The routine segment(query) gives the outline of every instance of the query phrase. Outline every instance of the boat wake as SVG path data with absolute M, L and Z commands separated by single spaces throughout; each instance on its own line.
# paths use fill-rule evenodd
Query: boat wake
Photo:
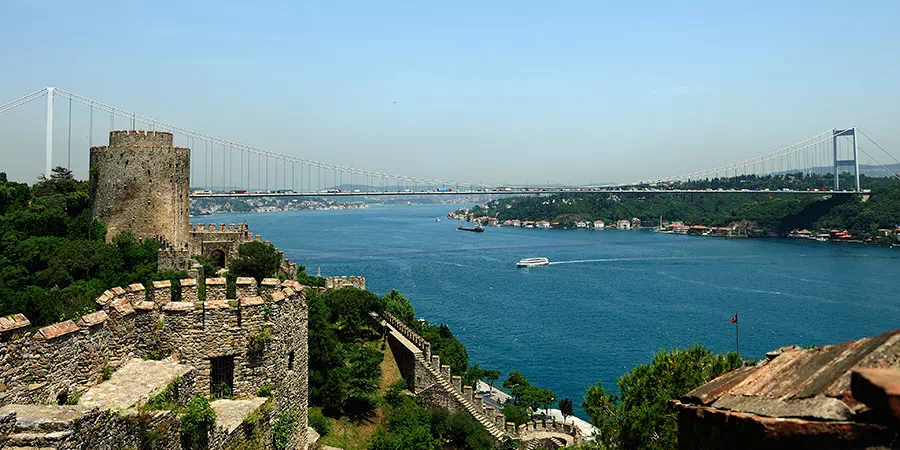
M 760 258 L 765 255 L 745 255 L 741 256 L 682 256 L 660 257 L 633 257 L 611 258 L 587 259 L 559 261 L 551 261 L 549 265 L 566 264 L 594 263 L 605 262 L 619 262 L 642 261 L 662 261 L 693 260 L 704 260 L 745 259 Z

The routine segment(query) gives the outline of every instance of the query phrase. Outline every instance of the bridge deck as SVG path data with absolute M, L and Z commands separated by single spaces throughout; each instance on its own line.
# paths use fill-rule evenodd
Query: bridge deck
M 613 194 L 682 194 L 689 193 L 712 194 L 766 194 L 789 195 L 848 195 L 869 194 L 869 191 L 844 191 L 826 190 L 822 191 L 796 190 L 721 190 L 715 189 L 693 190 L 629 189 L 587 188 L 555 188 L 551 189 L 531 188 L 529 189 L 504 189 L 441 191 L 419 191 L 413 190 L 405 191 L 359 191 L 323 192 L 280 192 L 258 191 L 241 193 L 223 192 L 194 192 L 190 194 L 190 198 L 247 198 L 270 197 L 345 197 L 368 196 L 417 196 L 421 195 L 440 196 L 483 195 L 522 195 L 578 193 Z

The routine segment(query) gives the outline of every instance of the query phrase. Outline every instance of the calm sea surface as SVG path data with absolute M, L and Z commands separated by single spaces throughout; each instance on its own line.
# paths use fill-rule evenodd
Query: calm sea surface
M 638 364 L 648 362 L 657 349 L 700 343 L 722 353 L 735 347 L 735 328 L 727 322 L 738 311 L 741 355 L 759 358 L 770 349 L 789 344 L 826 344 L 864 337 L 900 326 L 900 250 L 870 246 L 781 240 L 702 238 L 633 231 L 546 230 L 490 227 L 484 234 L 455 231 L 459 223 L 443 218 L 454 205 L 373 207 L 364 210 L 291 212 L 264 214 L 232 214 L 198 218 L 194 222 L 248 222 L 251 230 L 269 240 L 314 274 L 319 267 L 323 275 L 365 275 L 369 289 L 381 295 L 395 288 L 411 299 L 418 315 L 432 322 L 447 323 L 467 348 L 471 360 L 489 368 L 521 370 L 534 384 L 552 389 L 559 398 L 570 397 L 578 407 L 586 387 L 601 378 L 609 388 L 621 374 Z M 514 265 L 521 258 L 538 256 L 565 263 L 519 270 Z

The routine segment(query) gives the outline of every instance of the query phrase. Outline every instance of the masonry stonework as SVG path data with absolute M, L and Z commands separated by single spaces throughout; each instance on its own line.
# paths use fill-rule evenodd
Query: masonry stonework
M 188 245 L 190 150 L 186 148 L 174 147 L 172 133 L 156 131 L 132 131 L 111 131 L 108 146 L 92 147 L 90 151 L 90 174 L 92 201 L 92 215 L 107 225 L 107 241 L 123 232 L 132 232 L 136 238 L 163 238 L 176 248 L 183 249 Z

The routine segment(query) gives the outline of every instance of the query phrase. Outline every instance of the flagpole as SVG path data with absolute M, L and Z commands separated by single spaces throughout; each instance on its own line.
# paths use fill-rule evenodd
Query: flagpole
M 737 321 L 735 322 L 736 336 L 736 350 L 738 358 L 740 358 L 739 347 L 739 322 Z

